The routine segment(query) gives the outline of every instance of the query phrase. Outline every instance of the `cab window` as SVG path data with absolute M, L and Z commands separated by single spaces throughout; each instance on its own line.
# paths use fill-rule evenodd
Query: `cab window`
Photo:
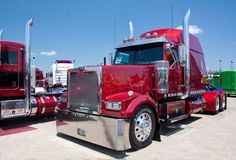
M 174 66 L 174 65 L 178 65 L 179 61 L 179 57 L 176 49 L 174 48 L 169 49 L 171 48 L 167 48 L 165 58 L 165 60 L 169 61 L 170 68 Z
M 16 54 L 17 56 L 16 52 L 12 51 L 7 51 L 1 50 L 0 55 L 0 64 L 16 64 Z

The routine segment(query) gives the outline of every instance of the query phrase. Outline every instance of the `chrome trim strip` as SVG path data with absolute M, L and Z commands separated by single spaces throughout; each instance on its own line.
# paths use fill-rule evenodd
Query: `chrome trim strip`
M 57 109 L 57 122 L 56 120 L 57 128 L 56 126 L 57 132 L 58 132 L 77 138 L 96 144 L 119 151 L 126 150 L 130 148 L 131 148 L 131 146 L 129 140 L 129 129 L 130 119 L 118 119 L 105 117 L 96 115 L 92 115 L 75 112 L 70 111 L 66 110 Z
M 169 94 L 165 95 L 165 97 L 171 97 L 182 96 L 184 94 L 180 93 L 167 93 Z
M 115 49 L 128 47 L 132 46 L 136 46 L 140 45 L 149 44 L 161 42 L 168 42 L 166 38 L 167 37 L 162 36 L 162 37 L 155 38 L 145 39 L 140 39 L 125 43 L 120 44 L 115 47 Z
M 191 95 L 196 94 L 201 94 L 207 92 L 204 90 L 197 90 L 193 91 L 190 91 L 190 93 Z

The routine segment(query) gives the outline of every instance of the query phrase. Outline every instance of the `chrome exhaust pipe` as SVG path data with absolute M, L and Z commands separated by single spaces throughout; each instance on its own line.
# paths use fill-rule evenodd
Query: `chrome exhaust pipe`
M 2 35 L 3 29 L 1 29 L 0 32 L 0 41 L 2 41 Z
M 31 109 L 31 104 L 30 100 L 31 94 L 31 28 L 33 25 L 33 20 L 32 18 L 26 23 L 25 34 L 25 45 L 26 49 L 25 56 L 25 66 L 26 76 L 25 83 L 26 91 L 25 89 L 26 99 L 26 114 L 29 115 L 30 115 Z
M 185 70 L 185 92 L 181 98 L 184 99 L 188 97 L 190 92 L 190 49 L 189 44 L 190 46 L 189 35 L 189 25 L 190 13 L 190 9 L 188 9 L 187 13 L 185 15 L 182 23 L 183 27 L 183 35 L 184 47 L 186 63 Z
M 129 23 L 129 39 L 133 39 L 134 37 L 134 35 L 133 24 L 131 20 Z

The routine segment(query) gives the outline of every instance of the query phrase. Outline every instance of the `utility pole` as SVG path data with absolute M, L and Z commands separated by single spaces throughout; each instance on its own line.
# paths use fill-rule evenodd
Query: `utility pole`
M 220 73 L 222 69 L 221 64 L 222 60 L 220 58 L 219 61 L 219 71 Z
M 233 70 L 233 63 L 235 62 L 231 61 L 230 64 L 231 62 L 231 70 Z

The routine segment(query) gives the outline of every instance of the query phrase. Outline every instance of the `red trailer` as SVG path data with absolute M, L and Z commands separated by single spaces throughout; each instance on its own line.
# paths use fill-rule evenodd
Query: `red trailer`
M 22 116 L 41 115 L 54 113 L 54 110 L 58 100 L 56 96 L 51 94 L 31 94 L 31 63 L 30 40 L 30 30 L 33 23 L 32 19 L 27 22 L 26 29 L 26 47 L 25 45 L 14 42 L 0 41 L 0 119 L 4 119 Z M 42 75 L 37 75 L 41 78 L 42 78 Z
M 116 53 L 112 65 L 90 66 L 80 67 L 69 71 L 68 76 L 68 89 L 67 94 L 60 98 L 61 103 L 67 104 L 57 109 L 57 132 L 58 132 L 116 150 L 125 150 L 130 148 L 139 149 L 147 146 L 153 141 L 151 139 L 160 140 L 160 121 L 173 122 L 187 118 L 192 114 L 204 110 L 215 112 L 226 107 L 225 99 L 225 95 L 223 91 L 207 91 L 205 82 L 206 74 L 206 69 L 204 55 L 200 44 L 197 38 L 193 35 L 189 34 L 189 28 L 188 23 L 190 16 L 190 9 L 185 16 L 183 22 L 183 30 L 173 29 L 164 29 L 154 30 L 141 34 L 136 40 L 133 36 L 133 27 L 130 23 L 130 37 L 121 44 L 116 47 Z

